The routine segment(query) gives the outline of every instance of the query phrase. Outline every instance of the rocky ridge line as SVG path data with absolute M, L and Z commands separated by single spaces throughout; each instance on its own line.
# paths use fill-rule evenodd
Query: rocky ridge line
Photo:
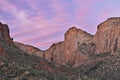
M 91 56 L 93 56 L 106 53 L 116 54 L 119 53 L 120 49 L 120 18 L 118 17 L 113 17 L 108 19 L 104 22 L 98 25 L 98 29 L 95 35 L 92 35 L 80 29 L 78 29 L 74 27 L 70 28 L 65 34 L 65 40 L 62 42 L 56 43 L 51 46 L 48 50 L 44 51 L 42 51 L 38 49 L 31 46 L 26 45 L 19 43 L 14 42 L 14 46 L 15 45 L 25 52 L 29 53 L 30 54 L 34 54 L 41 57 L 46 59 L 50 62 L 54 62 L 61 65 L 70 65 L 79 66 L 83 63 L 89 61 L 87 60 L 91 59 Z M 3 24 L 0 24 L 0 33 L 0 37 L 8 42 L 12 42 L 12 39 L 10 38 L 8 26 Z M 1 27 L 1 26 L 5 26 L 3 27 Z M 4 35 L 3 33 L 4 31 Z

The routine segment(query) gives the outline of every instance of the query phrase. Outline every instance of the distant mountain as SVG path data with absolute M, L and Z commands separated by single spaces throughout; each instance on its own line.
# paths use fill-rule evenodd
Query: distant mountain
M 108 19 L 104 22 L 99 25 L 98 25 L 96 34 L 92 35 L 82 30 L 75 27 L 71 27 L 65 34 L 65 40 L 61 42 L 53 44 L 50 48 L 44 51 L 32 46 L 23 44 L 18 42 L 14 42 L 13 38 L 10 37 L 9 33 L 9 29 L 7 25 L 5 24 L 0 23 L 0 80 L 120 80 L 120 29 L 120 17 L 114 17 Z

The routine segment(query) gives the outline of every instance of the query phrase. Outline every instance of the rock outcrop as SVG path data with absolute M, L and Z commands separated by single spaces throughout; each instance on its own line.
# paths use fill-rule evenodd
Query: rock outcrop
M 77 64 L 81 62 L 79 61 L 83 61 L 87 59 L 88 59 L 88 55 L 90 52 L 90 50 L 91 46 L 89 46 L 92 42 L 93 36 L 86 32 L 80 29 L 78 29 L 74 27 L 70 28 L 65 34 L 65 62 L 72 64 L 76 64 L 77 62 Z
M 82 63 L 83 63 L 92 57 L 96 55 L 101 54 L 103 55 L 104 54 L 110 53 L 115 54 L 120 52 L 120 17 L 113 17 L 108 19 L 104 22 L 99 25 L 98 24 L 98 29 L 95 35 L 92 35 L 80 29 L 78 29 L 74 27 L 70 28 L 65 34 L 65 36 L 64 45 L 61 45 L 57 50 L 57 52 L 56 52 L 52 54 L 52 53 L 56 47 L 57 46 L 58 48 L 58 45 L 57 44 L 51 47 L 45 52 L 45 56 L 48 56 L 44 58 L 47 58 L 49 61 L 52 57 L 52 61 L 56 62 L 56 59 L 54 58 L 63 59 L 63 61 L 62 62 L 66 64 L 74 65 L 78 66 Z M 54 54 L 61 55 L 61 54 L 63 55 L 61 58 L 61 56 L 53 58 L 53 54 L 56 55 Z
M 79 66 L 83 63 L 90 59 L 94 56 L 99 54 L 110 53 L 115 54 L 120 52 L 120 18 L 118 17 L 113 17 L 115 18 L 110 18 L 108 19 L 104 22 L 99 25 L 98 24 L 98 29 L 95 35 L 92 35 L 80 29 L 78 29 L 74 27 L 70 28 L 65 34 L 65 40 L 62 42 L 57 43 L 53 44 L 50 48 L 45 51 L 42 51 L 34 47 L 27 45 L 26 45 L 19 43 L 14 42 L 14 45 L 21 49 L 23 51 L 30 54 L 34 54 L 41 57 L 46 59 L 50 62 L 52 62 L 62 65 L 60 64 Z M 10 38 L 8 26 L 4 24 L 0 23 L 0 38 L 6 41 L 7 42 L 12 42 L 12 39 Z
M 98 29 L 94 37 L 94 41 L 97 49 L 96 50 L 96 54 L 105 53 L 103 52 L 108 52 L 115 53 L 120 51 L 120 17 L 115 18 L 117 17 L 113 18 L 110 18 L 104 22 L 99 25 L 98 24 Z
M 95 35 L 91 35 L 84 31 L 80 29 L 78 29 L 74 27 L 70 28 L 65 34 L 65 61 L 70 62 L 72 62 L 76 64 L 80 63 L 82 62 L 80 61 L 85 62 L 81 60 L 85 60 L 88 59 L 92 56 L 99 54 L 110 53 L 115 54 L 120 52 L 120 17 L 113 17 L 108 19 L 104 22 L 99 25 L 98 24 L 98 29 Z M 82 57 L 80 57 L 77 56 L 81 56 Z M 78 58 L 77 58 L 75 57 L 79 57 Z
M 54 62 L 58 64 L 64 64 L 65 53 L 64 50 L 64 42 L 58 42 L 60 43 L 56 43 L 52 45 L 49 49 L 45 51 L 44 56 L 44 58 L 48 60 L 50 62 Z
M 8 26 L 5 24 L 0 23 L 0 39 L 1 39 L 7 42 L 8 43 L 12 43 L 13 41 L 14 40 L 10 37 L 9 30 Z
M 53 44 L 50 48 L 45 51 L 43 51 L 39 49 L 29 45 L 25 45 L 21 43 L 15 42 L 13 42 L 9 34 L 9 29 L 7 25 L 0 23 L 0 80 L 51 80 L 119 80 L 120 78 L 120 73 L 119 75 L 120 67 L 120 17 L 110 18 L 108 19 L 104 22 L 99 25 L 98 24 L 98 29 L 95 35 L 91 35 L 88 33 L 80 29 L 78 29 L 74 27 L 70 28 L 65 34 L 65 40 L 61 42 Z M 11 43 L 13 44 L 8 44 Z M 30 55 L 33 54 L 35 55 Z
M 13 39 L 10 37 L 9 30 L 8 26 L 5 24 L 0 23 L 0 56 L 8 57 L 8 53 L 7 55 L 6 52 L 5 52 L 3 47 L 2 46 L 3 42 L 2 41 L 6 42 L 5 43 L 4 45 L 6 45 L 6 43 L 9 44 L 13 44 Z
M 44 58 L 48 60 L 50 62 L 54 62 L 58 64 L 68 65 L 72 65 L 76 66 L 81 65 L 79 64 L 89 59 L 90 53 L 92 53 L 94 50 L 93 38 L 93 36 L 86 32 L 80 29 L 78 29 L 74 27 L 70 28 L 65 34 L 65 41 L 54 44 L 47 50 L 46 50 L 44 54 Z

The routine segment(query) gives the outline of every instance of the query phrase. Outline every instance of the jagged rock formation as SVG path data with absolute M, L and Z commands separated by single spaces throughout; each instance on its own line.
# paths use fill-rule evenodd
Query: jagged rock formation
M 37 54 L 51 62 L 54 62 L 61 65 L 61 64 L 68 65 L 80 66 L 81 64 L 85 62 L 91 58 L 91 56 L 94 56 L 98 54 L 106 53 L 110 53 L 117 54 L 120 50 L 120 26 L 120 18 L 118 17 L 116 18 L 110 18 L 108 19 L 104 22 L 99 25 L 98 24 L 98 29 L 95 35 L 92 35 L 80 29 L 78 29 L 74 27 L 70 28 L 65 34 L 65 40 L 62 42 L 54 44 L 47 50 L 43 52 L 42 51 L 34 52 L 35 51 L 34 48 L 30 48 L 30 46 L 29 45 L 29 50 L 27 46 L 23 47 L 25 45 L 16 45 L 20 48 L 25 51 L 29 53 L 32 53 Z
M 0 80 L 61 80 L 62 77 L 63 78 L 67 78 L 67 79 L 69 78 L 65 77 L 69 75 L 65 73 L 60 71 L 59 68 L 58 68 L 52 63 L 48 63 L 48 61 L 47 60 L 37 56 L 33 55 L 33 53 L 37 54 L 38 52 L 40 56 L 41 55 L 40 52 L 42 52 L 38 49 L 34 47 L 30 46 L 15 42 L 12 41 L 9 34 L 9 30 L 8 27 L 5 27 L 5 29 L 3 24 L 0 25 L 1 29 L 0 34 L 1 32 L 0 41 Z M 57 79 L 57 78 L 61 78 L 60 79 Z M 42 54 L 43 56 L 43 53 Z
M 44 58 L 48 60 L 50 62 L 54 62 L 58 64 L 64 64 L 64 59 L 65 55 L 64 48 L 64 42 L 58 42 L 60 43 L 53 44 L 49 49 L 45 51 L 44 56 Z
M 99 25 L 98 24 L 98 29 L 95 35 L 91 35 L 88 33 L 80 29 L 78 29 L 74 27 L 70 28 L 65 34 L 65 40 L 61 42 L 53 44 L 50 48 L 45 51 L 42 51 L 36 48 L 29 45 L 25 45 L 17 42 L 12 41 L 12 39 L 9 34 L 9 29 L 7 25 L 0 23 L 0 80 L 51 80 L 119 80 L 120 78 L 120 73 L 119 75 L 120 67 L 120 38 L 120 18 L 118 17 L 116 18 L 110 18 L 108 19 L 104 22 Z
M 97 49 L 96 52 L 97 54 L 106 52 L 110 52 L 115 53 L 119 51 L 120 51 L 120 18 L 118 17 L 116 18 L 110 18 L 106 21 L 102 23 L 99 25 L 98 24 L 98 29 L 94 37 L 94 41 L 96 45 Z
M 1 39 L 7 41 L 5 42 L 11 43 L 13 39 L 10 37 L 9 33 L 9 29 L 7 25 L 5 24 L 0 23 L 0 37 Z
M 120 18 L 118 17 L 113 17 L 115 18 L 110 18 L 108 19 L 104 22 L 99 25 L 98 24 L 98 29 L 95 35 L 91 35 L 88 33 L 80 29 L 78 29 L 74 27 L 70 28 L 65 34 L 65 39 L 64 44 L 60 49 L 59 47 L 59 52 L 53 54 L 61 54 L 60 52 L 61 48 L 65 47 L 64 48 L 64 53 L 62 48 L 62 51 L 64 56 L 64 60 L 63 63 L 76 65 L 79 66 L 83 61 L 83 63 L 87 60 L 91 58 L 91 56 L 94 56 L 98 54 L 103 54 L 101 53 L 105 54 L 109 53 L 116 54 L 120 52 Z M 56 45 L 57 47 L 57 44 Z M 49 52 L 48 53 L 49 55 Z M 62 57 L 63 59 L 63 56 Z
M 87 61 L 90 57 L 90 55 L 94 53 L 95 49 L 95 44 L 93 42 L 93 35 L 91 35 L 88 33 L 80 29 L 78 29 L 74 27 L 70 28 L 65 34 L 65 41 L 54 44 L 47 50 L 46 50 L 44 54 L 44 58 L 48 60 L 49 61 L 51 61 L 61 65 L 71 65 L 78 66 L 85 61 Z
M 81 62 L 88 59 L 88 55 L 91 49 L 89 49 L 93 47 L 92 46 L 88 46 L 92 43 L 92 38 L 93 36 L 86 32 L 80 29 L 78 29 L 74 27 L 70 28 L 65 34 L 65 62 L 72 64 L 80 64 L 80 62 Z
M 11 45 L 9 44 L 13 44 L 13 40 L 10 36 L 9 31 L 9 29 L 7 25 L 8 24 L 4 24 L 0 23 L 0 41 L 3 41 L 8 44 Z M 2 43 L 0 42 L 0 55 L 7 57 L 8 56 L 4 50 L 3 46 L 2 48 Z

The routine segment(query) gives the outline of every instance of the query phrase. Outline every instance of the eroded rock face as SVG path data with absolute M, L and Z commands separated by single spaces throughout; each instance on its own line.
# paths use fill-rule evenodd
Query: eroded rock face
M 64 49 L 64 42 L 58 42 L 60 43 L 56 43 L 52 45 L 49 49 L 45 51 L 44 56 L 44 58 L 51 62 L 51 61 L 56 63 L 59 64 L 63 64 L 64 62 L 64 58 L 65 54 Z
M 11 43 L 12 42 L 12 38 L 10 37 L 9 30 L 8 26 L 5 24 L 0 23 L 0 37 L 1 39 L 6 41 L 7 43 Z
M 14 42 L 15 47 L 16 46 L 23 51 L 29 54 L 32 54 L 43 58 L 43 55 L 44 51 L 42 51 L 39 49 L 35 47 L 28 45 L 23 44 L 18 42 Z
M 98 27 L 98 29 L 94 37 L 94 41 L 97 48 L 96 50 L 96 54 L 98 54 L 106 52 L 110 52 L 115 53 L 120 51 L 120 17 L 116 17 L 118 18 L 110 18 L 105 21 L 106 22 L 101 23 Z
M 80 29 L 78 29 L 74 27 L 70 28 L 65 34 L 65 40 L 64 42 L 60 42 L 52 45 L 49 49 L 45 51 L 44 56 L 44 58 L 48 60 L 49 61 L 50 61 L 60 64 L 71 65 L 78 66 L 83 62 L 89 59 L 90 53 L 94 53 L 93 52 L 95 48 L 93 47 L 95 46 L 93 42 L 93 36 L 86 32 Z
M 78 29 L 74 27 L 70 28 L 65 34 L 65 40 L 62 42 L 57 43 L 52 45 L 49 49 L 44 52 L 41 57 L 42 57 L 50 61 L 54 62 L 58 64 L 68 64 L 76 66 L 78 66 L 82 63 L 83 63 L 89 59 L 94 55 L 109 52 L 116 53 L 120 51 L 120 19 L 119 17 L 117 18 L 110 18 L 104 22 L 99 25 L 98 24 L 98 29 L 95 35 L 91 35 L 88 33 L 80 29 Z M 34 51 L 34 49 L 30 47 L 26 46 L 21 46 L 21 49 L 25 51 L 27 50 L 28 53 L 33 53 Z
M 83 61 L 89 58 L 88 57 L 86 54 L 88 54 L 89 51 L 90 53 L 90 46 L 88 45 L 92 45 L 91 44 L 93 40 L 92 41 L 93 37 L 93 36 L 86 32 L 80 29 L 78 29 L 74 27 L 70 28 L 65 34 L 65 62 L 69 63 L 70 61 L 70 64 L 77 64 L 81 62 L 79 61 Z M 89 49 L 87 49 L 88 46 Z M 85 50 L 86 48 L 86 52 Z
M 110 18 L 108 19 L 104 22 L 99 25 L 98 24 L 98 29 L 95 35 L 92 35 L 80 29 L 78 29 L 74 27 L 70 28 L 65 34 L 65 40 L 62 42 L 56 43 L 51 46 L 48 50 L 44 51 L 38 50 L 37 48 L 27 45 L 26 45 L 19 43 L 14 42 L 14 46 L 15 45 L 21 49 L 23 51 L 30 54 L 34 54 L 41 57 L 46 59 L 51 62 L 54 62 L 58 64 L 68 64 L 76 66 L 82 65 L 80 64 L 83 63 L 88 60 L 92 58 L 90 57 L 93 57 L 93 55 L 110 52 L 114 54 L 119 53 L 120 51 L 120 17 L 116 17 L 118 18 Z M 0 38 L 8 42 L 12 42 L 12 39 L 10 38 L 8 26 L 0 23 Z
M 88 33 L 80 29 L 78 29 L 74 27 L 70 28 L 65 34 L 64 48 L 66 49 L 64 49 L 65 57 L 64 62 L 67 63 L 73 64 L 76 65 L 81 65 L 79 64 L 85 61 L 94 55 L 104 53 L 110 52 L 114 54 L 118 53 L 119 51 L 120 53 L 120 17 L 116 17 L 118 18 L 110 18 L 108 19 L 104 22 L 99 25 L 98 24 L 98 29 L 95 35 L 91 35 Z

